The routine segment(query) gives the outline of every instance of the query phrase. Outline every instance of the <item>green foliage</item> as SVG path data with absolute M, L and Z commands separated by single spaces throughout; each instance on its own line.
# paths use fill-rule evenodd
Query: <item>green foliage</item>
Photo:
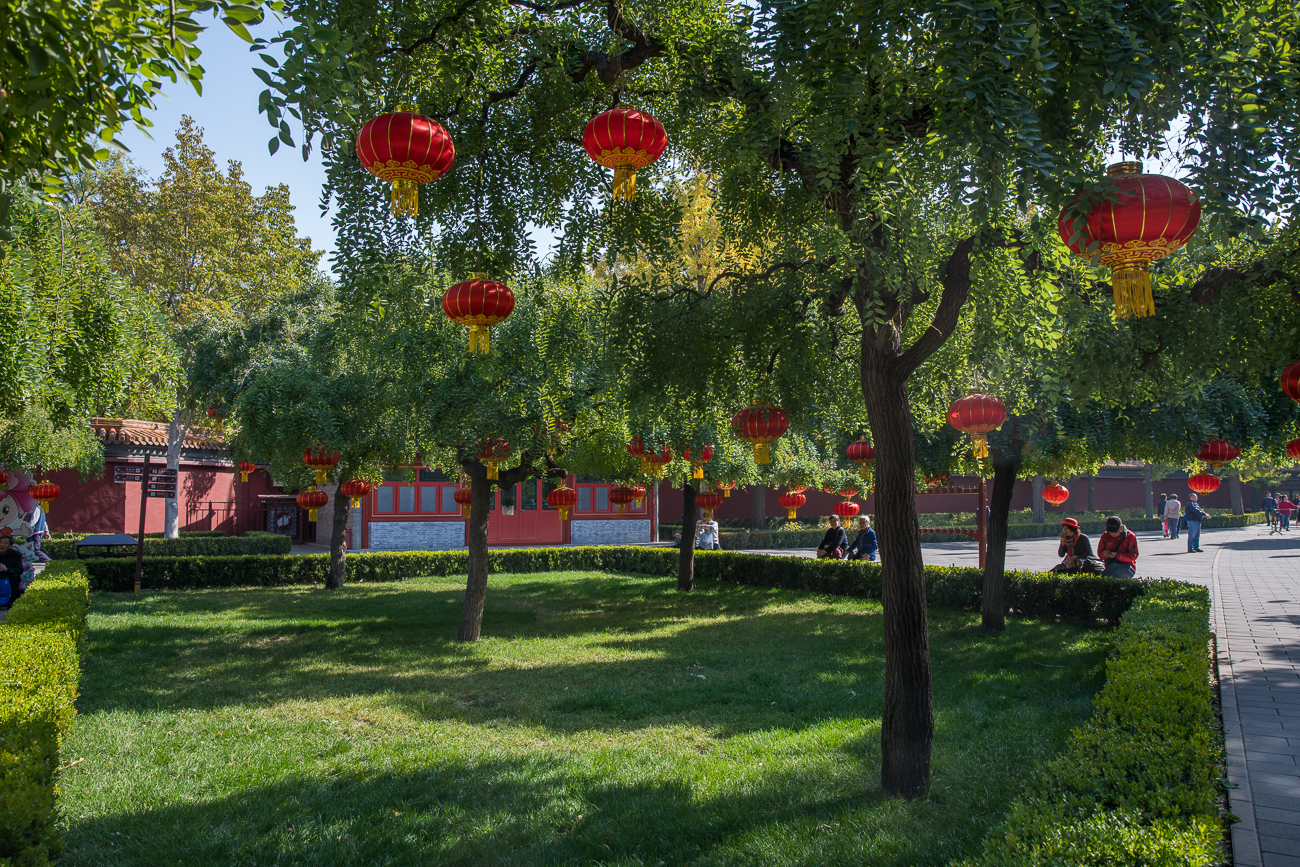
M 60 748 L 71 727 L 80 674 L 80 651 L 86 626 L 88 591 L 86 571 L 78 564 L 50 564 L 8 613 L 7 621 L 0 629 L 0 663 L 6 688 L 0 696 L 0 790 L 7 794 L 0 809 L 0 863 L 19 865 L 48 865 L 61 849 L 56 800 Z
M 251 533 L 241 537 L 228 537 L 219 533 L 211 536 L 186 534 L 174 539 L 145 537 L 145 557 L 237 556 L 241 555 L 288 554 L 292 546 L 292 539 L 287 536 L 269 533 Z M 55 560 L 68 560 L 77 558 L 76 542 L 85 536 L 74 536 L 48 540 L 42 543 L 42 551 Z M 102 549 L 91 546 L 89 554 L 102 553 Z
M 1107 682 L 1095 701 L 1094 717 L 1074 735 L 1064 754 L 1044 765 L 1025 796 L 1012 808 L 1006 827 L 988 837 L 983 856 L 966 863 L 968 867 L 1027 867 L 1031 865 L 1102 865 L 1139 863 L 1161 867 L 1190 867 L 1215 862 L 1223 833 L 1218 818 L 1219 768 L 1222 757 L 1208 676 L 1209 600 L 1206 588 L 1172 582 L 1157 582 L 1126 612 L 1116 637 L 1114 657 L 1107 664 Z

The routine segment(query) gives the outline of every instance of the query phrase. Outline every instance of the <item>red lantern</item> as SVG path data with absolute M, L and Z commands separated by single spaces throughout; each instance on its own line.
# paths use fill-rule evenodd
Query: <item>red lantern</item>
M 1059 483 L 1054 483 L 1043 490 L 1042 495 L 1043 499 L 1051 505 L 1058 506 L 1066 502 L 1069 497 L 1069 490 L 1064 486 Z
M 861 508 L 855 503 L 847 499 L 833 505 L 833 513 L 846 522 L 859 514 Z
M 1280 383 L 1282 392 L 1293 401 L 1300 403 L 1300 361 L 1296 361 L 1285 368 L 1281 376 Z
M 60 487 L 56 484 L 47 481 L 43 481 L 31 487 L 27 493 L 40 504 L 42 511 L 48 513 L 50 502 L 58 498 L 61 491 Z
M 467 519 L 470 517 L 470 506 L 472 498 L 471 488 L 467 486 L 458 488 L 453 492 L 453 500 L 460 506 L 462 518 Z
M 640 508 L 642 502 L 648 493 L 647 489 L 644 485 L 634 484 L 630 486 L 635 494 L 635 504 L 636 508 Z
M 1188 487 L 1193 491 L 1199 494 L 1208 494 L 1217 490 L 1220 486 L 1220 480 L 1216 477 L 1208 472 L 1204 472 L 1189 477 L 1188 482 Z
M 787 516 L 788 520 L 794 520 L 797 516 L 797 509 L 805 505 L 807 498 L 802 492 L 792 487 L 788 490 L 780 495 L 778 499 L 779 505 L 787 510 Z
M 797 484 L 787 485 L 787 490 L 797 493 L 801 493 L 805 492 L 809 488 L 805 485 Z
M 623 485 L 619 485 L 611 488 L 608 495 L 609 502 L 616 505 L 618 514 L 624 514 L 627 505 L 637 500 L 637 492 L 628 486 Z
M 999 427 L 1006 421 L 1007 416 L 1004 403 L 995 397 L 977 393 L 973 393 L 965 397 L 957 400 L 950 405 L 947 416 L 949 425 L 962 432 L 972 435 L 974 442 L 974 455 L 978 460 L 989 457 L 986 434 Z
M 1294 460 L 1300 461 L 1300 439 L 1291 440 L 1287 445 L 1287 455 Z
M 714 490 L 704 490 L 697 494 L 695 500 L 695 505 L 705 510 L 705 519 L 711 521 L 713 516 L 713 511 L 718 508 L 723 504 L 723 496 Z
M 1205 442 L 1201 447 L 1196 456 L 1198 460 L 1217 468 L 1239 456 L 1241 449 L 1222 439 L 1212 439 Z
M 733 481 L 725 481 L 717 483 L 717 487 L 723 490 L 724 497 L 730 497 L 732 491 L 737 485 L 737 483 Z
M 218 418 L 222 415 L 221 410 L 216 407 L 208 407 L 206 410 L 207 417 L 215 419 Z
M 875 460 L 875 451 L 874 446 L 870 441 L 863 439 L 851 443 L 846 450 L 848 460 L 859 465 L 861 478 L 870 479 L 871 467 Z
M 0 469 L 0 490 L 6 489 L 8 480 L 8 476 L 6 472 Z
M 661 156 L 667 145 L 667 136 L 663 125 L 651 115 L 620 104 L 613 109 L 602 113 L 589 121 L 584 132 L 583 144 L 589 155 L 597 164 L 615 171 L 613 193 L 614 199 L 631 200 L 636 196 L 636 171 L 653 163 Z
M 241 474 L 241 482 L 248 482 L 249 475 L 257 469 L 256 464 L 242 460 L 238 465 L 238 469 Z
M 738 438 L 753 445 L 755 463 L 768 464 L 770 459 L 768 444 L 778 439 L 788 430 L 789 424 L 788 416 L 778 408 L 770 406 L 753 406 L 736 413 L 732 420 L 732 428 Z
M 487 473 L 486 478 L 490 480 L 499 480 L 499 462 L 507 459 L 512 449 L 507 441 L 498 437 L 494 442 L 487 444 L 476 456 L 487 466 Z
M 858 495 L 859 491 L 853 488 L 845 488 L 838 491 L 839 496 L 843 497 L 847 500 Z
M 559 511 L 559 517 L 562 522 L 568 520 L 568 514 L 570 509 L 578 503 L 578 495 L 576 491 L 562 484 L 549 492 L 546 497 L 547 504 Z
M 328 495 L 323 491 L 312 488 L 299 494 L 296 499 L 298 506 L 308 510 L 308 521 L 316 522 L 318 510 L 328 504 Z
M 627 452 L 640 460 L 642 474 L 648 474 L 650 470 L 647 457 L 648 453 L 641 436 L 635 436 L 627 445 Z
M 469 353 L 481 352 L 487 354 L 491 345 L 489 327 L 503 321 L 511 315 L 515 306 L 515 297 L 510 289 L 504 283 L 487 279 L 486 274 L 472 274 L 469 280 L 455 284 L 449 288 L 442 298 L 442 309 L 448 318 L 469 328 Z
M 1085 249 L 1094 241 L 1100 241 L 1100 263 L 1112 269 L 1112 282 L 1117 315 L 1121 317 L 1155 315 L 1149 265 L 1181 248 L 1194 234 L 1200 218 L 1201 204 L 1187 187 L 1175 179 L 1153 174 L 1143 174 L 1141 162 L 1121 162 L 1110 166 L 1109 173 L 1120 190 L 1118 200 L 1097 205 L 1076 239 L 1073 223 L 1063 210 L 1058 220 L 1059 235 L 1075 254 L 1091 258 L 1095 251 Z
M 327 470 L 338 464 L 340 459 L 340 454 L 336 451 L 327 451 L 322 448 L 308 448 L 304 453 L 303 458 L 304 463 L 316 470 L 316 485 L 323 485 L 327 479 Z
M 355 478 L 341 484 L 339 488 L 339 493 L 350 498 L 350 508 L 359 508 L 361 504 L 361 499 L 370 493 L 371 487 L 367 481 Z
M 646 454 L 645 459 L 648 463 L 655 477 L 661 478 L 664 476 L 666 465 L 672 462 L 674 458 L 673 452 L 669 448 L 664 448 L 661 452 L 655 453 L 651 451 Z
M 418 210 L 418 186 L 436 180 L 449 170 L 455 158 L 453 141 L 445 129 L 435 121 L 418 113 L 415 107 L 398 105 L 397 111 L 380 115 L 364 125 L 356 140 L 357 155 L 361 163 L 372 175 L 392 184 L 391 211 L 396 216 L 415 216 Z
M 714 455 L 714 447 L 705 445 L 693 453 L 691 448 L 685 448 L 683 455 L 684 459 L 691 463 L 692 467 L 692 479 L 704 479 L 703 463 L 710 461 Z

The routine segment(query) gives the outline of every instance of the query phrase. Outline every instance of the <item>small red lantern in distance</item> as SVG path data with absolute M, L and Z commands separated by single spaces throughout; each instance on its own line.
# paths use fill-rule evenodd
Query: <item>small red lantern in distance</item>
M 705 510 L 705 519 L 711 521 L 713 517 L 713 512 L 723 504 L 724 497 L 715 490 L 707 489 L 696 494 L 695 505 Z
M 1064 243 L 1077 255 L 1091 257 L 1095 252 L 1086 249 L 1091 242 L 1100 241 L 1100 264 L 1112 268 L 1112 281 L 1117 317 L 1139 317 L 1155 315 L 1149 269 L 1151 262 L 1168 256 L 1183 246 L 1194 235 L 1201 213 L 1201 204 L 1187 187 L 1173 178 L 1143 173 L 1141 162 L 1123 162 L 1110 165 L 1108 173 L 1120 190 L 1118 200 L 1097 205 L 1077 234 L 1075 222 L 1067 220 L 1064 210 L 1058 219 L 1058 231 Z
M 208 417 L 213 419 L 218 418 L 222 415 L 221 410 L 216 407 L 209 407 L 205 410 Z
M 455 153 L 452 139 L 445 129 L 435 121 L 418 113 L 415 107 L 399 105 L 397 111 L 380 115 L 366 124 L 358 135 L 356 145 L 358 159 L 372 175 L 392 184 L 391 211 L 395 216 L 416 216 L 418 209 L 418 186 L 436 180 L 448 171 L 454 162 Z
M 569 520 L 569 510 L 578 503 L 578 492 L 562 484 L 550 491 L 546 496 L 546 501 L 548 505 L 559 511 L 559 517 L 562 522 Z
M 717 487 L 724 491 L 724 497 L 730 497 L 732 491 L 737 485 L 737 483 L 733 481 L 718 482 Z
M 350 498 L 350 508 L 359 508 L 361 504 L 361 499 L 368 495 L 371 490 L 371 486 L 367 481 L 354 478 L 343 483 L 339 488 L 339 493 Z
M 241 475 L 241 482 L 248 482 L 249 475 L 257 469 L 256 464 L 242 460 L 238 465 L 238 469 Z
M 1286 451 L 1289 457 L 1300 462 L 1300 439 L 1295 439 L 1288 442 Z
M 645 459 L 651 467 L 653 474 L 657 477 L 663 477 L 666 465 L 672 462 L 674 458 L 673 452 L 665 447 L 662 451 L 657 453 L 650 451 L 646 454 Z
M 694 451 L 689 447 L 685 449 L 683 455 L 684 459 L 691 463 L 692 467 L 692 479 L 704 479 L 703 463 L 708 462 L 714 455 L 714 448 L 706 445 L 699 449 Z
M 338 451 L 328 451 L 319 447 L 306 449 L 303 456 L 304 463 L 316 470 L 316 484 L 321 485 L 327 481 L 326 471 L 339 463 L 340 456 Z
M 875 460 L 875 451 L 874 446 L 870 441 L 863 439 L 851 443 L 846 450 L 848 460 L 859 465 L 862 478 L 866 479 L 870 478 L 871 467 Z
M 1294 402 L 1300 403 L 1300 360 L 1291 364 L 1284 370 L 1280 380 L 1281 391 Z
M 978 393 L 973 393 L 953 402 L 949 408 L 947 418 L 950 425 L 960 431 L 972 435 L 974 442 L 974 455 L 978 460 L 989 457 L 986 434 L 1002 425 L 1007 419 L 1005 406 L 1002 401 L 994 397 Z
M 1064 486 L 1058 483 L 1055 483 L 1043 489 L 1042 495 L 1043 499 L 1051 505 L 1058 506 L 1067 501 L 1069 497 L 1069 490 Z
M 468 519 L 470 515 L 470 506 L 472 498 L 471 487 L 459 487 L 453 494 L 453 500 L 461 507 L 461 514 L 463 518 Z
M 515 306 L 515 297 L 510 289 L 502 282 L 487 279 L 486 274 L 472 274 L 469 280 L 455 284 L 449 288 L 442 298 L 442 309 L 448 318 L 469 328 L 469 353 L 488 353 L 490 348 L 490 326 L 498 324 L 510 316 Z
M 736 413 L 732 420 L 733 431 L 738 438 L 752 444 L 755 463 L 766 464 L 771 460 L 768 445 L 778 439 L 788 430 L 789 424 L 788 416 L 778 408 L 770 406 L 753 406 Z
M 650 165 L 659 159 L 667 145 L 667 135 L 662 123 L 651 115 L 622 105 L 593 117 L 586 126 L 583 137 L 583 144 L 592 160 L 604 167 L 614 170 L 613 198 L 623 200 L 635 199 L 636 194 L 636 171 Z
M 317 514 L 319 509 L 324 507 L 328 502 L 328 495 L 323 491 L 312 489 L 300 493 L 296 499 L 299 507 L 308 510 L 308 520 L 314 523 L 317 519 Z
M 648 492 L 646 486 L 639 484 L 634 484 L 630 486 L 635 494 L 635 503 L 637 508 L 640 508 L 642 500 L 646 497 Z
M 1240 448 L 1222 439 L 1211 439 L 1202 444 L 1196 456 L 1197 459 L 1214 467 L 1219 467 L 1235 459 L 1240 453 Z
M 1188 478 L 1188 487 L 1198 494 L 1208 494 L 1217 490 L 1220 486 L 1220 479 L 1209 473 L 1199 473 Z
M 860 511 L 860 507 L 855 503 L 847 499 L 835 504 L 833 508 L 834 514 L 846 521 L 856 516 Z
M 794 520 L 797 516 L 797 509 L 805 505 L 807 498 L 801 491 L 792 487 L 780 495 L 778 500 L 779 505 L 787 510 L 787 516 L 788 520 Z
M 48 513 L 50 503 L 59 497 L 61 490 L 58 485 L 47 481 L 44 481 L 31 487 L 28 492 L 32 498 L 36 500 L 40 504 L 42 511 Z
M 649 474 L 649 469 L 647 455 L 648 453 L 641 436 L 635 436 L 628 444 L 626 448 L 628 453 L 640 460 L 642 474 Z
M 625 485 L 618 485 L 611 488 L 608 495 L 609 502 L 617 505 L 617 513 L 621 515 L 625 513 L 626 506 L 638 499 L 634 489 Z

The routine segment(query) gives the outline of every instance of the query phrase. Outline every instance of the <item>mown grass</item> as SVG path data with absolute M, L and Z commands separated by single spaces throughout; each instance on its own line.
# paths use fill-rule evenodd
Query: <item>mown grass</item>
M 1075 625 L 1011 620 L 1004 636 L 984 636 L 975 613 L 939 609 L 930 614 L 937 726 L 931 796 L 908 804 L 879 794 L 879 720 L 883 694 L 881 608 L 874 602 L 708 582 L 693 594 L 679 594 L 672 579 L 578 573 L 492 577 L 482 642 L 455 644 L 463 588 L 445 579 L 351 586 L 338 594 L 311 588 L 237 589 L 93 598 L 89 655 L 62 782 L 68 865 L 648 865 L 936 865 L 975 851 L 1036 762 L 1056 752 L 1100 685 L 1107 634 Z

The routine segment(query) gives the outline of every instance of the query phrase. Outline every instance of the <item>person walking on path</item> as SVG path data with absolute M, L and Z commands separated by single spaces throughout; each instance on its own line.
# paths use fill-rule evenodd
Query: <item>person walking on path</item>
M 1181 505 L 1176 494 L 1171 495 L 1166 503 L 1165 519 L 1168 526 L 1169 538 L 1174 539 L 1179 539 L 1179 521 L 1181 514 Z
M 1105 565 L 1102 574 L 1113 577 L 1130 578 L 1136 575 L 1136 561 L 1139 553 L 1136 535 L 1125 527 L 1118 516 L 1109 516 L 1106 522 L 1106 530 L 1099 538 L 1096 551 Z
M 1273 498 L 1272 492 L 1265 492 L 1261 505 L 1266 518 L 1266 522 L 1269 528 L 1270 535 L 1277 531 L 1277 500 Z
M 1199 504 L 1197 493 L 1190 493 L 1186 511 L 1186 517 L 1188 528 L 1187 541 L 1189 553 L 1203 551 L 1199 548 L 1202 523 L 1211 517 Z
M 1286 493 L 1282 493 L 1277 505 L 1277 510 L 1279 514 L 1279 524 L 1282 531 L 1289 531 L 1290 521 L 1292 513 L 1296 508 L 1296 504 L 1290 500 Z
M 1161 493 L 1159 501 L 1156 510 L 1156 517 L 1162 521 L 1162 533 L 1164 538 L 1169 538 L 1169 528 L 1167 520 L 1165 518 L 1165 511 L 1167 503 L 1167 494 Z

